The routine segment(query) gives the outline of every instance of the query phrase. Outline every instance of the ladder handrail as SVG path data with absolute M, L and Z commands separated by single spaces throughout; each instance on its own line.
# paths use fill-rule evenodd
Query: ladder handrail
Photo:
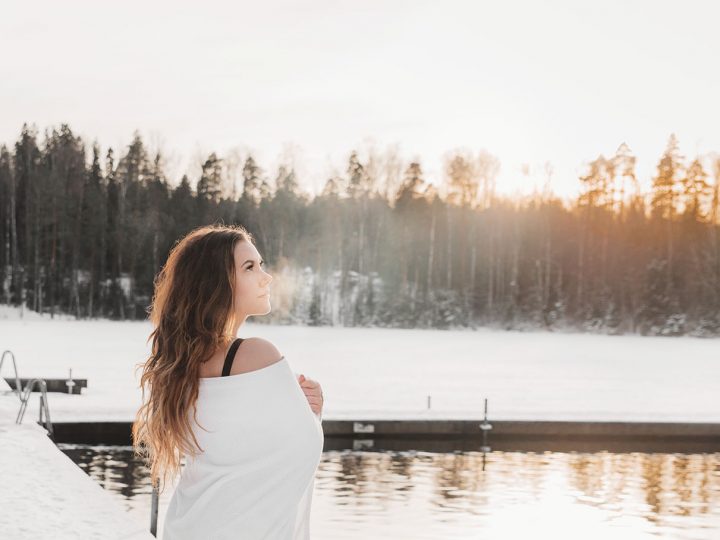
M 16 424 L 21 424 L 23 419 L 32 390 L 36 384 L 40 386 L 41 395 L 40 398 L 40 405 L 39 420 L 41 424 L 43 421 L 43 411 L 45 415 L 45 426 L 51 437 L 54 438 L 54 432 L 51 420 L 50 415 L 47 397 L 47 385 L 45 380 L 40 378 L 35 378 L 28 382 L 21 397 L 21 406 L 16 419 Z
M 4 361 L 6 355 L 9 354 L 12 360 L 15 374 L 16 384 L 14 391 L 18 396 L 18 397 L 22 403 L 21 388 L 20 379 L 18 373 L 16 362 L 14 354 L 9 350 L 5 350 L 0 358 L 0 373 L 2 372 L 2 368 Z

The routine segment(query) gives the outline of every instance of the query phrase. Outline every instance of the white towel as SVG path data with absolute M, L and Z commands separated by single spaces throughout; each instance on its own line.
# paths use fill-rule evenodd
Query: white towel
M 321 421 L 312 411 L 306 397 L 288 363 L 284 357 L 273 364 L 255 371 L 222 377 L 201 378 L 196 408 L 198 421 L 209 433 L 197 426 L 194 430 L 203 453 L 194 458 L 189 458 L 168 507 L 164 523 L 163 540 L 217 540 L 236 539 L 259 540 L 310 540 L 309 520 L 315 474 L 322 454 L 323 436 Z

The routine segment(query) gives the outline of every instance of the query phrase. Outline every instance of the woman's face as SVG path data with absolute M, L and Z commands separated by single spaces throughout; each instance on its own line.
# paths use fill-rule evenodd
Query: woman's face
M 269 313 L 271 309 L 270 302 L 269 285 L 273 278 L 263 270 L 261 263 L 261 256 L 253 244 L 246 241 L 239 241 L 236 245 L 234 250 L 235 268 L 235 311 L 240 317 L 241 322 L 246 316 L 255 315 L 263 315 Z

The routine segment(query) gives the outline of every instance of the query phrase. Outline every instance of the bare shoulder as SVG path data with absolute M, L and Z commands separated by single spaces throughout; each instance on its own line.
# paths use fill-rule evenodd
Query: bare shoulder
M 274 344 L 265 339 L 257 337 L 245 338 L 236 351 L 230 374 L 238 374 L 258 370 L 273 364 L 281 360 L 282 356 Z

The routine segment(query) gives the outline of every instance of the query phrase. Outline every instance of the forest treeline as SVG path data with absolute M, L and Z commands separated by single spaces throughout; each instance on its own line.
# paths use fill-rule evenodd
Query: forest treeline
M 81 318 L 145 319 L 155 278 L 175 241 L 195 227 L 216 222 L 243 224 L 253 235 L 273 277 L 273 314 L 261 320 L 314 325 L 437 327 L 570 328 L 610 333 L 720 335 L 720 241 L 719 206 L 720 158 L 704 156 L 689 160 L 679 154 L 677 139 L 672 135 L 658 162 L 649 193 L 642 191 L 635 173 L 635 157 L 624 143 L 613 156 L 594 159 L 581 178 L 581 195 L 570 204 L 547 192 L 520 199 L 499 196 L 494 190 L 499 163 L 491 154 L 458 151 L 447 155 L 443 177 L 429 183 L 419 162 L 403 163 L 395 154 L 360 156 L 351 151 L 345 172 L 328 178 L 320 195 L 304 193 L 290 163 L 269 174 L 250 155 L 218 157 L 214 152 L 204 159 L 199 177 L 170 182 L 162 154 L 151 154 L 139 134 L 123 149 L 101 152 L 97 144 L 89 146 L 65 124 L 39 135 L 36 128 L 25 125 L 15 145 L 0 147 L 0 301 L 43 313 L 71 313 Z

